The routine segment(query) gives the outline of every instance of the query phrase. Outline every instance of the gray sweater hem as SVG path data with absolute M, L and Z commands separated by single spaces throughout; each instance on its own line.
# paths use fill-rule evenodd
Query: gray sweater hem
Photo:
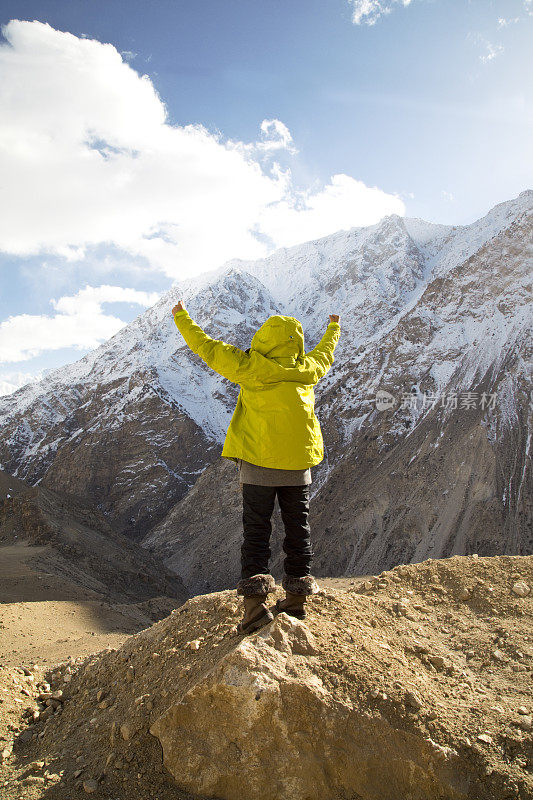
M 239 473 L 239 478 L 240 484 L 248 484 L 266 486 L 290 486 L 309 485 L 312 481 L 311 472 L 310 468 L 298 470 L 278 469 L 259 466 L 238 458 L 237 462 Z

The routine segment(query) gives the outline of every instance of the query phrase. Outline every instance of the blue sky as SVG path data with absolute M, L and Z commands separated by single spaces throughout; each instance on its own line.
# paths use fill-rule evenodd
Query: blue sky
M 0 393 L 9 391 L 48 368 L 75 360 L 137 315 L 175 280 L 216 266 L 231 257 L 257 258 L 278 246 L 290 245 L 354 225 L 369 224 L 392 212 L 450 224 L 466 224 L 533 184 L 532 134 L 533 2 L 528 0 L 372 0 L 213 1 L 31 2 L 3 0 L 0 13 L 4 34 L 0 49 L 0 102 L 6 111 L 0 130 L 0 166 L 2 170 L 0 240 Z

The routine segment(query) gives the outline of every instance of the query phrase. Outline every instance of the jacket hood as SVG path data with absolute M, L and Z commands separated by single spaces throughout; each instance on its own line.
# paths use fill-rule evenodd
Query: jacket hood
M 250 350 L 254 350 L 266 357 L 283 363 L 287 360 L 293 363 L 296 359 L 304 357 L 304 336 L 301 323 L 295 317 L 275 315 L 268 318 L 264 324 L 257 330 L 252 339 Z

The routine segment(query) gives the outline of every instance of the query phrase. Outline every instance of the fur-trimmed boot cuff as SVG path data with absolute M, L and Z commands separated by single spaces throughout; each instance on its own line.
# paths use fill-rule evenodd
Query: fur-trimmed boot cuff
M 258 574 L 248 578 L 239 580 L 237 587 L 237 594 L 247 597 L 265 595 L 274 591 L 275 591 L 275 581 L 272 575 L 268 574 Z
M 292 576 L 284 575 L 282 582 L 282 586 L 285 591 L 297 595 L 310 595 L 315 594 L 319 591 L 319 587 L 313 576 L 296 577 Z

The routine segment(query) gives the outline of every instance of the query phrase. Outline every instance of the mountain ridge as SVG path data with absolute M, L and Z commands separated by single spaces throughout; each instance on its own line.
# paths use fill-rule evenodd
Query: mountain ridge
M 318 552 L 327 538 L 325 520 L 346 504 L 338 498 L 331 479 L 337 467 L 349 475 L 355 459 L 367 475 L 427 418 L 425 392 L 486 391 L 506 387 L 502 409 L 485 409 L 487 420 L 476 419 L 488 442 L 491 428 L 507 428 L 511 414 L 520 420 L 520 445 L 517 451 L 525 478 L 529 475 L 530 413 L 528 407 L 529 311 L 533 191 L 493 208 L 486 216 L 468 226 L 444 226 L 391 216 L 368 228 L 355 228 L 271 254 L 256 262 L 231 261 L 213 271 L 180 282 L 154 305 L 94 352 L 59 373 L 0 401 L 0 419 L 7 434 L 0 448 L 0 462 L 15 475 L 79 495 L 96 504 L 125 533 L 168 555 L 179 574 L 180 550 L 167 554 L 179 508 L 207 467 L 214 485 L 202 489 L 202 501 L 208 504 L 237 479 L 218 457 L 239 389 L 211 371 L 185 346 L 174 326 L 169 309 L 181 297 L 192 315 L 210 334 L 246 349 L 255 331 L 271 313 L 289 313 L 302 319 L 307 346 L 320 338 L 330 312 L 341 313 L 342 334 L 333 368 L 317 389 L 317 412 L 323 426 L 326 449 L 324 462 L 313 470 L 313 496 L 319 504 L 315 522 Z M 445 407 L 431 438 L 438 451 L 448 426 L 458 424 Z M 208 585 L 221 588 L 235 577 L 225 556 Z M 395 396 L 395 408 L 379 413 L 373 399 L 380 388 Z M 219 519 L 200 532 L 205 548 L 219 534 Z M 362 534 L 339 524 L 339 547 Z M 341 482 L 355 508 L 362 508 L 356 486 Z M 192 591 L 204 588 L 206 579 L 188 568 Z M 241 528 L 237 508 L 232 508 L 228 523 L 230 530 Z M 417 530 L 422 539 L 429 536 L 431 514 Z M 523 525 L 516 541 L 519 548 L 529 546 Z M 495 439 L 488 449 L 510 463 Z M 362 552 L 349 568 L 372 563 Z M 333 574 L 342 567 L 326 560 L 322 566 Z M 192 564 L 193 551 L 181 553 L 184 563 Z M 372 535 L 392 536 L 386 525 Z M 182 533 L 195 549 L 193 531 Z M 405 409 L 400 400 L 415 397 Z M 376 560 L 376 568 L 393 564 Z

